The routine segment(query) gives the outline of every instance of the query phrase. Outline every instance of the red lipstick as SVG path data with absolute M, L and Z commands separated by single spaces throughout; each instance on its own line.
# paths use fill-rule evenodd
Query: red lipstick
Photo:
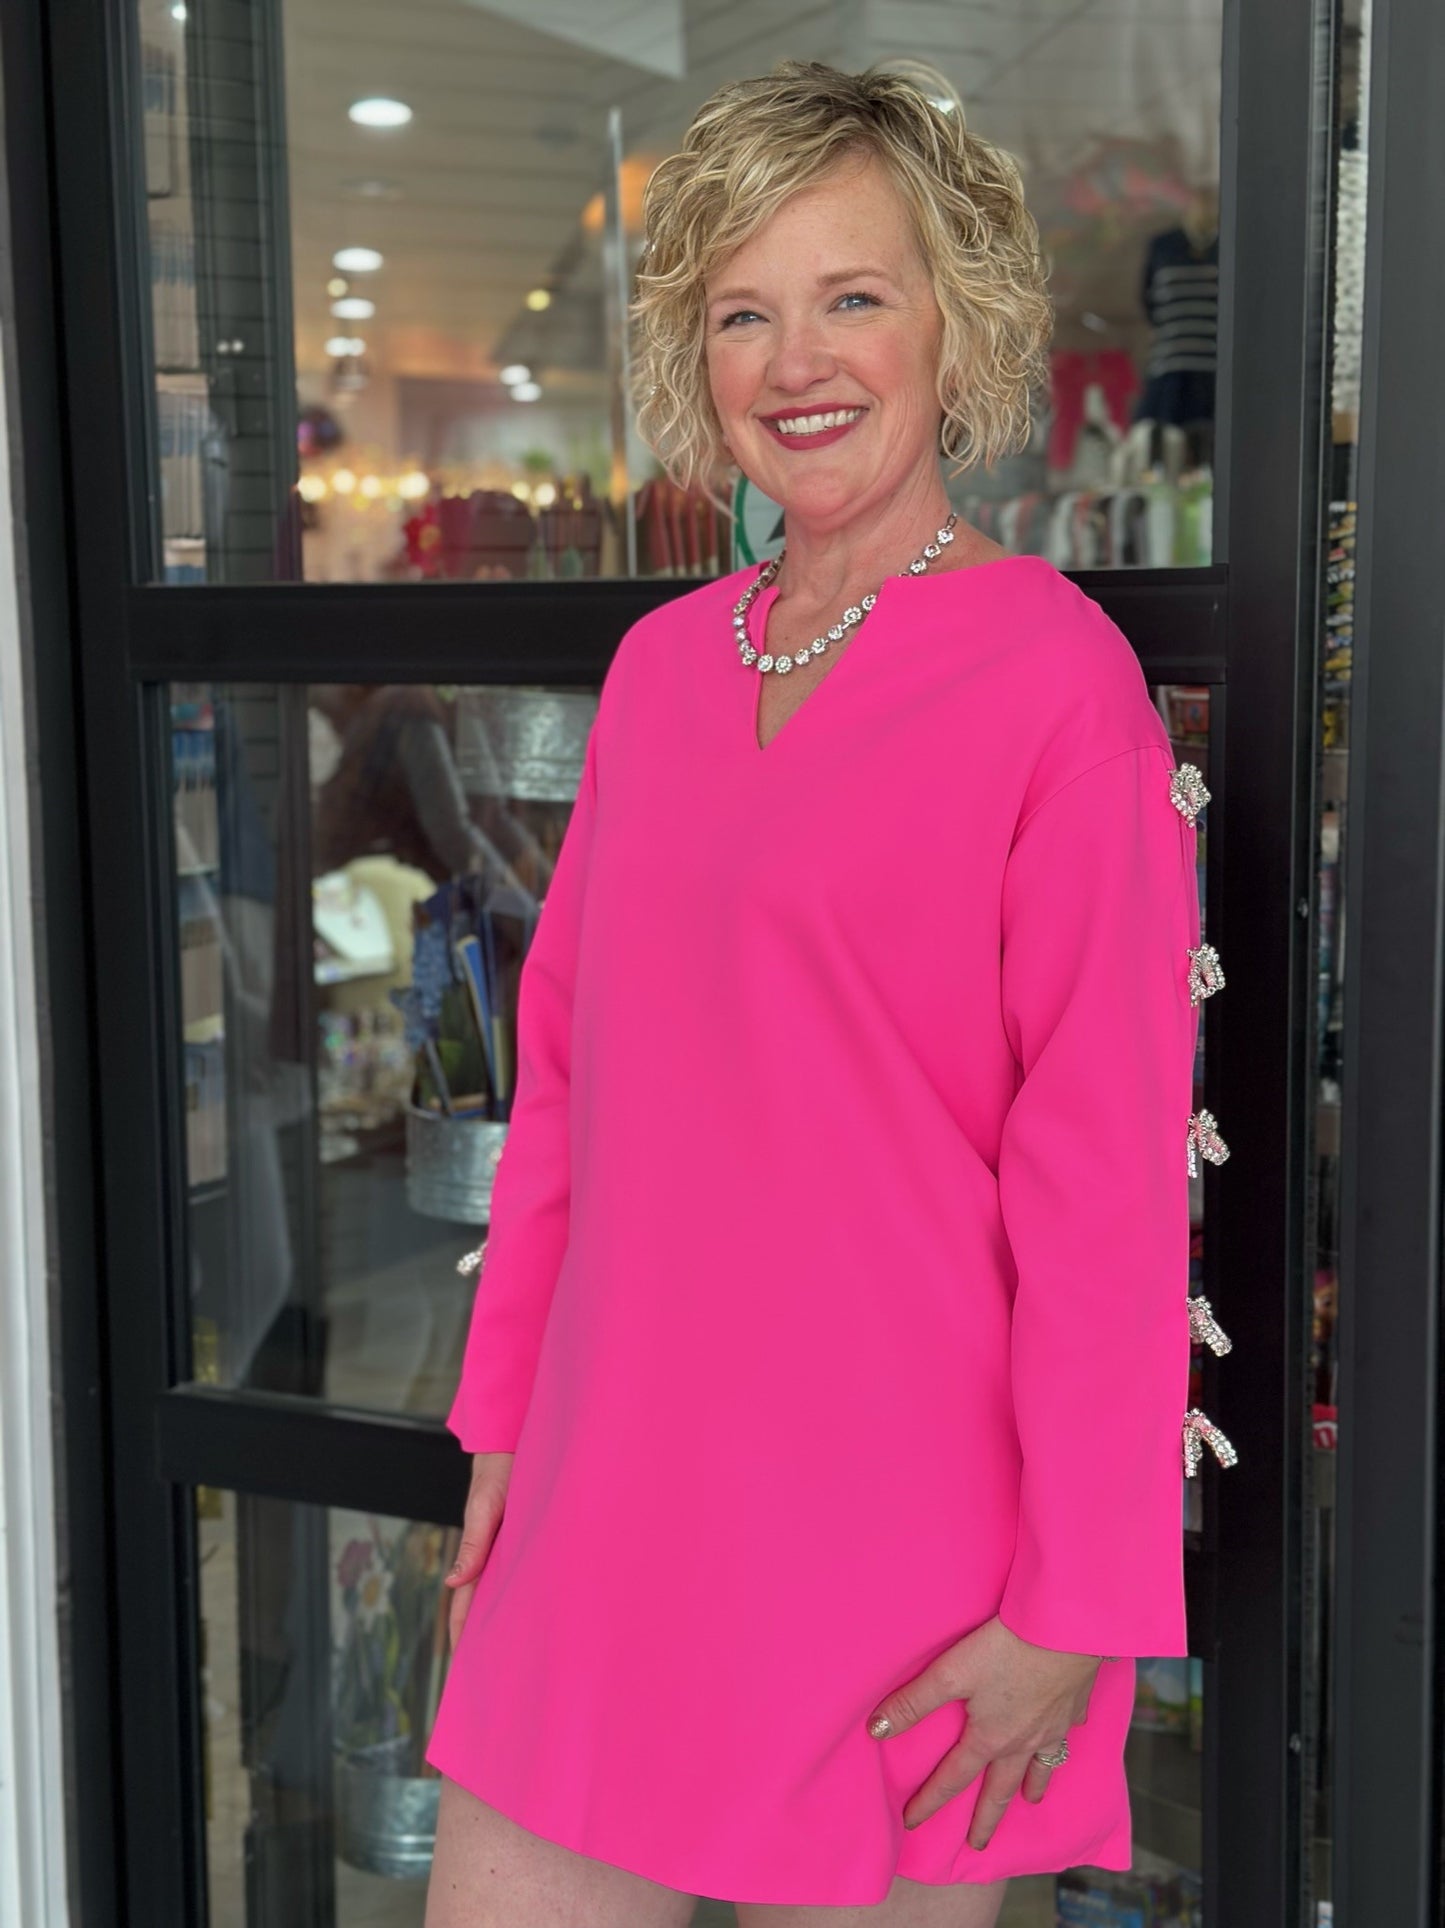
M 777 439 L 784 447 L 801 452 L 833 444 L 859 425 L 867 411 L 862 405 L 843 402 L 809 404 L 775 412 L 760 418 L 768 424 Z M 786 433 L 778 425 L 784 421 L 804 419 L 810 416 L 841 413 L 857 410 L 853 420 L 811 433 Z

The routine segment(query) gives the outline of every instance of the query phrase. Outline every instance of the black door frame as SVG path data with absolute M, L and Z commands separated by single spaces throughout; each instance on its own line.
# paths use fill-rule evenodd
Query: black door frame
M 430 677 L 597 683 L 626 624 L 686 583 L 378 589 L 364 586 L 190 589 L 137 585 L 153 507 L 142 426 L 148 414 L 136 237 L 134 43 L 126 0 L 13 0 L 2 23 L 9 211 L 26 272 L 16 275 L 16 333 L 27 374 L 20 419 L 35 465 L 29 557 L 53 764 L 84 802 L 73 821 L 61 796 L 45 888 L 59 915 L 49 969 L 53 996 L 87 985 L 88 1034 L 65 1061 L 67 1185 L 84 1195 L 62 1241 L 69 1563 L 96 1645 L 87 1649 L 92 1697 L 72 1717 L 78 1896 L 88 1922 L 203 1920 L 191 1486 L 203 1482 L 324 1504 L 362 1504 L 413 1517 L 459 1518 L 467 1466 L 438 1422 L 333 1410 L 299 1397 L 190 1387 L 170 1303 L 184 1229 L 173 1064 L 177 995 L 169 952 L 168 797 L 164 786 L 162 688 L 166 680 L 414 680 L 420 665 L 399 639 L 426 608 Z M 1214 687 L 1209 924 L 1237 988 L 1211 1007 L 1207 1094 L 1235 1149 L 1227 1173 L 1208 1172 L 1211 1294 L 1237 1341 L 1206 1402 L 1241 1450 L 1241 1465 L 1207 1484 L 1204 1544 L 1190 1561 L 1191 1631 L 1209 1669 L 1204 1860 L 1216 1920 L 1226 1895 L 1228 1928 L 1304 1927 L 1307 1898 L 1301 1793 L 1308 1745 L 1300 1584 L 1309 1439 L 1302 1201 L 1309 1144 L 1308 1012 L 1312 988 L 1314 660 L 1327 447 L 1321 345 L 1331 188 L 1333 0 L 1288 7 L 1227 0 L 1223 57 L 1222 360 L 1232 407 L 1218 446 L 1216 524 L 1227 561 L 1207 570 L 1079 578 L 1130 634 L 1151 680 L 1202 680 Z M 478 610 L 508 615 L 500 633 L 529 635 L 526 651 L 478 638 Z M 1398 1782 L 1401 1754 L 1392 1745 L 1379 1784 Z M 1427 12 L 1431 0 L 1396 0 L 1395 15 Z
M 1352 703 L 1343 1092 L 1338 1530 L 1336 1920 L 1344 1928 L 1440 1922 L 1445 1904 L 1441 1642 L 1441 1187 L 1445 969 L 1445 625 L 1442 621 L 1439 530 L 1445 525 L 1444 411 L 1420 400 L 1433 340 L 1429 314 L 1445 297 L 1445 126 L 1431 106 L 1445 84 L 1445 10 L 1410 0 L 1374 0 Z

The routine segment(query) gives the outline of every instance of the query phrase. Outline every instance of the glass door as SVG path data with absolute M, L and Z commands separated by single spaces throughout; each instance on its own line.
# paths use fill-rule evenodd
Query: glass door
M 1149 8 L 654 3 L 627 13 L 429 0 L 404 12 L 314 0 L 125 0 L 106 34 L 60 9 L 72 57 L 56 88 L 71 369 L 97 923 L 113 935 L 98 989 L 115 1495 L 132 1523 L 117 1558 L 126 1780 L 149 1791 L 133 1811 L 127 1901 L 136 1918 L 280 1926 L 420 1920 L 437 1786 L 420 1753 L 446 1670 L 443 1588 L 469 1469 L 442 1423 L 459 1367 L 474 1280 L 457 1263 L 482 1235 L 515 1072 L 516 978 L 569 814 L 597 688 L 622 630 L 657 602 L 777 547 L 779 513 L 739 484 L 730 519 L 671 487 L 640 444 L 625 405 L 624 291 L 637 259 L 640 187 L 713 86 L 789 55 L 847 66 L 925 58 L 946 73 L 973 125 L 1018 155 L 1051 260 L 1058 324 L 1047 402 L 1020 457 L 952 484 L 960 514 L 1074 573 L 1131 637 L 1177 750 L 1213 792 L 1200 826 L 1206 925 L 1243 985 L 1210 1006 L 1195 1095 L 1233 1149 L 1196 1160 L 1190 1273 L 1235 1341 L 1229 1359 L 1198 1348 L 1197 1398 L 1239 1446 L 1241 1466 L 1180 1482 L 1194 1656 L 1142 1662 L 1128 1761 L 1137 1855 L 1127 1876 L 1083 1868 L 1016 1883 L 1005 1921 L 1278 1924 L 1297 1885 L 1299 1778 L 1237 1766 L 1285 1756 L 1299 1655 L 1269 1615 L 1295 1584 L 1291 1422 L 1271 1393 L 1299 1326 L 1285 1255 L 1298 1121 L 1289 1082 L 1257 1075 L 1294 1020 L 1302 965 L 1265 913 L 1291 902 L 1297 851 L 1256 837 L 1255 817 L 1293 796 L 1295 562 L 1318 497 L 1303 456 L 1320 423 L 1297 318 L 1315 297 L 1307 196 L 1315 71 L 1308 23 L 1261 22 L 1207 0 Z M 1242 330 L 1230 289 L 1269 286 Z M 727 1905 L 699 1895 L 698 1921 L 730 1920 Z

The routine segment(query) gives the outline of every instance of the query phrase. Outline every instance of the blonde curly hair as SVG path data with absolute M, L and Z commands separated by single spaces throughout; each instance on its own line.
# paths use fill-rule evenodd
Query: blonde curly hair
M 1018 167 L 1010 155 L 967 130 L 962 106 L 946 78 L 927 66 L 873 66 L 855 76 L 818 62 L 786 60 L 765 76 L 725 84 L 702 104 L 678 151 L 655 167 L 643 195 L 644 245 L 631 306 L 634 401 L 639 432 L 678 484 L 709 486 L 726 455 L 705 364 L 705 279 L 729 254 L 761 228 L 788 196 L 817 181 L 850 155 L 879 157 L 909 207 L 943 320 L 938 372 L 941 452 L 961 470 L 1022 448 L 1030 436 L 1032 395 L 1044 386 L 1053 317 L 1036 223 L 1026 207 Z

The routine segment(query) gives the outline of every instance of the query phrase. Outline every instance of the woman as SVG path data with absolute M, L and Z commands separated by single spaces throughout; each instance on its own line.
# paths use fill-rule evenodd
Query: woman
M 1174 761 L 1133 651 L 1097 606 L 1041 559 L 1011 556 L 950 516 L 938 459 L 987 460 L 1023 439 L 1049 323 L 1036 240 L 1014 167 L 900 75 L 793 64 L 715 94 L 650 182 L 637 306 L 643 430 L 680 481 L 708 475 L 722 450 L 786 511 L 785 559 L 682 595 L 629 630 L 606 677 L 575 809 L 522 981 L 521 1076 L 451 1425 L 476 1462 L 452 1607 L 460 1636 L 427 1759 L 445 1775 L 428 1928 L 686 1924 L 693 1894 L 733 1899 L 742 1928 L 876 1921 L 890 1928 L 989 1928 L 1012 1874 L 1130 1863 L 1123 1751 L 1137 1655 L 1184 1654 L 1180 1475 L 1190 1344 L 1186 1159 L 1198 999 L 1220 980 L 1198 930 L 1193 785 Z

